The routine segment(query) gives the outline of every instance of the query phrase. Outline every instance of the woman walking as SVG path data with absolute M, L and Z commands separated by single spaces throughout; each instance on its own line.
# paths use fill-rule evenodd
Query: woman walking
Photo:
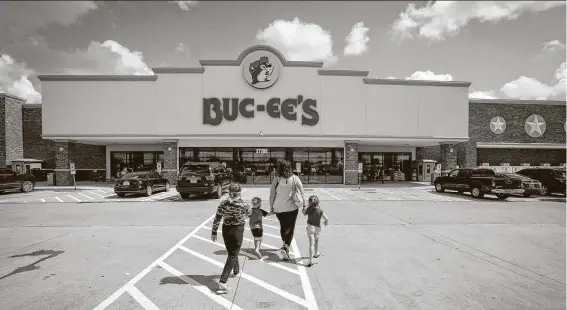
M 305 204 L 303 187 L 301 180 L 297 176 L 293 174 L 291 164 L 288 160 L 282 160 L 276 165 L 277 169 L 277 173 L 272 183 L 270 190 L 270 204 L 271 212 L 274 212 L 280 224 L 280 233 L 283 244 L 281 251 L 284 260 L 290 260 L 289 249 L 294 236 L 294 231 L 299 210 Z

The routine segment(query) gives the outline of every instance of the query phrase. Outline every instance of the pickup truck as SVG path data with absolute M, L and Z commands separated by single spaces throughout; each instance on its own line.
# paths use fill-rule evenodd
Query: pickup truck
M 461 193 L 466 192 L 470 192 L 473 198 L 481 198 L 486 194 L 495 194 L 497 198 L 502 200 L 506 199 L 513 194 L 523 195 L 525 190 L 522 187 L 522 180 L 502 177 L 497 177 L 495 173 L 492 169 L 474 168 L 453 169 L 445 176 L 437 177 L 434 181 L 435 188 L 437 192 L 443 192 L 446 190 L 453 190 Z

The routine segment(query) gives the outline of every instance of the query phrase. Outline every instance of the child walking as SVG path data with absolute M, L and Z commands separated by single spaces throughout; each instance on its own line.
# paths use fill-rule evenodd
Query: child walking
M 269 213 L 261 209 L 262 201 L 260 197 L 254 197 L 252 200 L 252 210 L 250 215 L 249 226 L 250 224 L 250 229 L 254 238 L 254 243 L 255 247 L 254 252 L 259 259 L 263 258 L 262 257 L 260 251 L 259 252 L 261 246 L 263 235 L 263 231 L 262 218 L 269 215 L 274 213 Z
M 218 284 L 217 294 L 226 294 L 229 289 L 227 281 L 232 271 L 235 277 L 240 271 L 239 267 L 238 256 L 243 241 L 244 227 L 246 217 L 250 215 L 251 209 L 249 205 L 241 198 L 241 189 L 240 185 L 236 183 L 232 183 L 229 187 L 229 194 L 228 198 L 221 202 L 217 210 L 213 225 L 211 238 L 215 243 L 217 239 L 217 232 L 221 219 L 224 217 L 222 228 L 222 236 L 228 255 L 225 265 Z
M 309 241 L 309 262 L 307 266 L 309 267 L 313 266 L 313 258 L 317 258 L 322 254 L 318 251 L 319 249 L 319 240 L 321 229 L 321 218 L 325 219 L 324 220 L 324 225 L 327 226 L 328 224 L 328 218 L 320 207 L 319 198 L 315 195 L 311 195 L 308 200 L 308 207 L 303 209 L 303 213 L 307 218 L 307 226 L 306 228 Z

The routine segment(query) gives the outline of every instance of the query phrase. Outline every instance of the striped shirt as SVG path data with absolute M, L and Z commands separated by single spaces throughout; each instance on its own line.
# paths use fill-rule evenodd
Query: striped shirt
M 235 199 L 227 198 L 226 200 L 222 201 L 220 205 L 218 206 L 212 229 L 212 234 L 216 236 L 221 219 L 225 218 L 223 219 L 223 225 L 228 225 L 232 226 L 237 225 L 244 225 L 246 217 L 251 214 L 251 208 L 245 201 L 240 198 Z

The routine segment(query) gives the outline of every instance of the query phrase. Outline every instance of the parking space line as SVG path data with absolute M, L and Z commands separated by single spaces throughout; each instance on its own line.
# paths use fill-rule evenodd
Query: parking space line
M 274 238 L 278 238 L 278 239 L 282 237 L 280 236 L 279 236 L 271 234 L 264 232 L 263 235 L 266 235 Z M 203 228 L 205 228 L 209 230 L 212 230 L 212 228 L 208 226 L 204 226 Z M 251 230 L 247 227 L 245 227 L 245 230 L 249 231 Z M 220 224 L 219 227 L 221 226 Z
M 214 218 L 215 214 L 214 214 L 204 221 L 185 237 L 176 244 L 160 257 L 157 259 L 129 281 L 123 286 L 110 296 L 99 304 L 94 310 L 101 310 L 105 309 L 122 295 L 126 290 L 130 286 L 136 283 L 153 269 L 158 263 L 163 261 L 194 235 L 209 222 Z
M 230 301 L 224 298 L 219 295 L 214 293 L 205 285 L 199 283 L 188 277 L 179 271 L 168 264 L 162 261 L 157 264 L 162 268 L 180 279 L 208 297 L 212 299 L 222 306 L 228 309 L 242 310 L 243 309 L 234 304 Z
M 135 287 L 131 284 L 126 290 L 144 309 L 149 310 L 160 310 L 154 303 Z
M 45 199 L 41 199 L 41 202 L 46 202 L 46 200 Z
M 300 277 L 304 294 L 306 303 L 306 307 L 310 310 L 318 310 L 318 305 L 308 276 L 304 266 L 299 264 L 297 265 L 298 273 Z M 298 246 L 295 238 L 293 238 L 291 244 L 291 248 L 293 253 L 295 257 L 302 257 Z
M 69 197 L 77 201 L 78 202 L 82 202 L 80 199 L 76 198 L 75 197 L 71 195 L 66 195 Z
M 105 196 L 99 194 L 94 192 L 95 191 L 88 191 L 89 194 L 95 195 L 101 198 L 104 198 Z
M 56 196 L 57 197 L 53 197 L 60 202 L 65 202 L 63 200 Z
M 351 193 L 343 189 L 339 188 L 339 190 L 349 195 L 351 195 L 365 200 L 369 200 L 368 198 L 354 194 L 355 193 Z
M 93 200 L 94 198 L 88 196 L 82 193 L 79 192 L 76 194 L 81 195 L 89 199 Z
M 266 289 L 287 299 L 305 307 L 309 307 L 308 306 L 305 300 L 299 297 L 281 289 L 261 280 L 250 275 L 244 272 L 241 272 L 241 277 Z M 179 246 L 179 250 L 180 249 L 194 256 L 210 263 L 220 268 L 224 268 L 224 264 L 206 256 L 187 248 L 184 246 Z
M 319 189 L 320 191 L 332 197 L 336 200 L 343 200 L 335 196 L 320 188 Z
M 271 262 L 267 262 L 262 259 L 258 261 L 260 261 L 274 267 L 279 268 L 286 271 L 299 275 L 299 272 L 296 270 L 280 264 Z M 213 242 L 212 240 L 201 237 L 201 236 L 196 235 L 192 237 L 208 243 L 217 245 L 218 246 L 224 248 L 225 246 L 224 244 L 217 241 L 218 242 Z M 249 258 L 253 258 L 257 260 L 257 257 L 250 254 L 241 250 L 244 255 Z

